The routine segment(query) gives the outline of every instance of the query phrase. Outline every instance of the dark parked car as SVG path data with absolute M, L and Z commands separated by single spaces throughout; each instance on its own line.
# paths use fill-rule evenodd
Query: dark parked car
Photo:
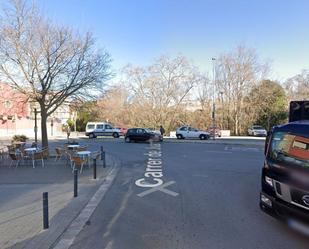
M 158 134 L 150 131 L 150 130 L 142 128 L 131 128 L 130 130 L 129 128 L 125 136 L 125 142 L 129 142 L 134 141 L 134 142 L 141 141 L 161 141 L 163 140 L 161 135 Z

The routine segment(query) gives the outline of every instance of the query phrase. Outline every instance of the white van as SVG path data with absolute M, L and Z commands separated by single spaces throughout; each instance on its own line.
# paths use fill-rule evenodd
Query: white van
M 86 131 L 85 135 L 89 137 L 90 138 L 95 138 L 98 136 L 114 136 L 112 137 L 117 138 L 121 135 L 123 135 L 120 129 L 114 128 L 111 124 L 103 122 L 88 122 L 86 126 Z

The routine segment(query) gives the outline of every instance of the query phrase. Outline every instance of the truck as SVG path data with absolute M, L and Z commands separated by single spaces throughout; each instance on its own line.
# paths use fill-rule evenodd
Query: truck
M 264 165 L 262 169 L 260 200 L 260 207 L 262 211 L 284 222 L 294 229 L 309 236 L 309 101 L 292 101 L 290 104 L 289 123 L 273 127 L 268 134 L 266 139 L 264 152 L 265 156 Z

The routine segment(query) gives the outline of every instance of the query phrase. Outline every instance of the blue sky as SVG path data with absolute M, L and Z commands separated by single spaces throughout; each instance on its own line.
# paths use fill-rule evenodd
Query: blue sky
M 92 31 L 97 39 L 98 45 L 110 52 L 113 59 L 113 67 L 117 70 L 129 63 L 142 66 L 151 64 L 153 60 L 163 54 L 174 56 L 181 54 L 187 57 L 199 66 L 204 71 L 211 71 L 211 58 L 230 51 L 240 44 L 256 49 L 261 59 L 271 61 L 273 74 L 273 78 L 281 80 L 299 73 L 302 69 L 309 68 L 309 1 L 303 0 L 286 1 L 282 0 L 258 0 L 254 1 L 236 0 L 124 0 L 38 0 L 40 6 L 45 14 L 53 20 L 61 24 L 71 25 L 82 32 L 88 30 Z

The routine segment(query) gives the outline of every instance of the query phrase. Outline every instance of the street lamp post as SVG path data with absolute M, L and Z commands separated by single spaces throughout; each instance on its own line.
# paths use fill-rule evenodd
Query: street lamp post
M 216 81 L 215 76 L 215 64 L 216 58 L 212 58 L 213 68 L 213 107 L 212 114 L 213 136 L 213 140 L 215 140 L 215 133 L 216 127 L 215 110 L 215 79 Z
M 224 111 L 223 99 L 223 95 L 224 93 L 225 92 L 221 91 L 219 92 L 221 97 L 221 101 L 222 115 L 222 128 L 225 129 Z
M 37 133 L 38 129 L 37 124 L 37 110 L 38 109 L 34 108 L 34 115 L 35 123 L 34 127 L 35 137 L 35 143 L 37 146 Z
M 50 126 L 51 124 L 51 136 L 53 136 L 53 125 L 54 127 L 53 117 L 51 120 Z

